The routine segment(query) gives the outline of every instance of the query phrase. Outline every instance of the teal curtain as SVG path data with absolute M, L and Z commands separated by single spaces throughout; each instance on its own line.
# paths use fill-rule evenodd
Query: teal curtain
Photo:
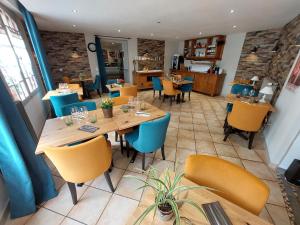
M 44 48 L 43 48 L 38 29 L 35 21 L 34 18 L 30 12 L 18 1 L 18 5 L 20 12 L 21 12 L 26 25 L 27 30 L 33 46 L 42 75 L 46 89 L 49 91 L 54 89 L 54 85 L 53 82 L 48 63 L 46 57 Z
M 6 85 L 2 79 L 0 79 L 0 151 L 0 167 L 9 195 L 10 208 L 12 218 L 24 216 L 36 212 L 36 205 L 55 197 L 57 194 L 50 170 L 42 157 L 35 155 L 35 150 L 37 144 L 28 129 L 10 94 Z
M 99 71 L 100 76 L 101 80 L 101 88 L 102 92 L 108 92 L 108 91 L 105 85 L 106 85 L 107 77 L 105 66 L 105 62 L 103 54 L 103 51 L 101 46 L 101 42 L 99 37 L 95 36 L 95 40 L 96 50 L 97 59 Z

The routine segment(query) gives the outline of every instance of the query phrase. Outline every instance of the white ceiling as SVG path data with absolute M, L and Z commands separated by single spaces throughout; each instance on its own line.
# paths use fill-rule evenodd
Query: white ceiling
M 198 32 L 202 32 L 202 36 L 214 34 L 226 34 L 240 32 L 253 31 L 281 27 L 297 15 L 300 11 L 300 0 L 20 0 L 34 15 L 40 28 L 45 30 L 79 32 L 88 32 L 93 34 L 128 37 L 139 37 L 161 39 L 185 39 L 200 36 Z M 73 13 L 74 8 L 79 12 Z M 230 13 L 231 8 L 236 12 Z M 232 28 L 235 24 L 237 28 Z M 119 28 L 122 32 L 117 32 Z M 75 28 L 71 25 L 76 24 Z M 160 24 L 156 23 L 161 20 Z

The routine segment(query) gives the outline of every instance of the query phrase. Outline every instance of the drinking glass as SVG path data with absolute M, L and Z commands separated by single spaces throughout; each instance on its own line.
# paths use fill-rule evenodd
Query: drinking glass
M 89 115 L 89 119 L 90 123 L 96 123 L 97 121 L 97 114 L 95 113 L 90 113 Z
M 68 126 L 69 126 L 73 125 L 73 121 L 72 116 L 65 116 L 64 118 L 63 116 L 64 123 Z
M 76 107 L 72 107 L 71 110 L 71 114 L 73 118 L 73 119 L 77 119 L 78 117 L 78 108 Z

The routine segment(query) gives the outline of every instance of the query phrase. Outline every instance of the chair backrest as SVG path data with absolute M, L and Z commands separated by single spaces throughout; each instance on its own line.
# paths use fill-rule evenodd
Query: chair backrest
M 247 94 L 248 93 L 253 89 L 253 86 L 252 85 L 244 84 L 233 84 L 231 90 L 231 94 L 242 94 L 245 89 L 247 90 Z
M 100 89 L 101 83 L 100 75 L 96 75 L 94 84 L 94 88 L 99 89 Z
M 162 118 L 161 118 L 147 122 L 142 123 L 139 127 L 139 134 L 137 142 L 138 142 L 138 146 L 140 146 L 139 151 L 144 152 L 151 152 L 161 148 L 165 141 L 167 129 L 168 127 L 171 115 L 170 113 L 166 113 L 166 115 Z
M 80 107 L 84 106 L 86 107 L 88 111 L 96 110 L 97 108 L 96 103 L 94 102 L 78 102 L 74 103 L 63 106 L 61 110 L 62 110 L 62 115 L 64 116 L 71 115 L 71 111 L 73 107 Z
M 222 159 L 215 157 L 203 155 L 191 155 L 186 159 L 184 172 L 184 176 L 195 183 L 215 189 L 213 192 L 249 211 L 257 215 L 261 212 L 268 198 L 270 192 L 268 186 L 258 178 L 241 167 Z
M 176 92 L 173 86 L 173 82 L 168 80 L 162 80 L 162 82 L 165 96 L 166 95 L 175 95 L 176 93 Z
M 128 87 L 121 87 L 120 90 L 120 96 L 130 96 L 137 97 L 137 86 L 135 85 Z
M 109 79 L 109 81 L 108 79 L 106 83 L 108 84 L 112 84 L 117 83 L 117 79 Z
M 69 77 L 67 76 L 63 76 L 62 80 L 63 80 L 64 83 L 68 83 L 68 85 L 71 81 Z
M 161 83 L 161 79 L 158 77 L 152 77 L 152 82 L 154 91 L 155 90 L 159 90 L 157 91 L 163 90 L 163 87 Z
M 45 149 L 45 153 L 52 162 L 59 172 L 63 179 L 68 182 L 77 183 L 83 183 L 93 179 L 97 177 L 109 169 L 112 159 L 112 153 L 110 144 L 103 136 L 99 136 L 84 143 L 72 146 L 56 147 L 49 147 Z
M 122 105 L 127 104 L 128 104 L 129 100 L 129 98 L 132 96 L 119 96 L 121 97 L 116 97 L 112 99 L 112 100 L 114 104 L 114 106 Z
M 181 86 L 180 90 L 185 92 L 189 92 L 192 91 L 193 87 L 193 86 L 192 82 L 191 84 L 185 84 Z M 192 81 L 193 81 L 193 77 L 189 76 L 187 76 L 183 78 L 185 79 L 183 80 Z
M 78 94 L 76 93 L 73 93 L 69 94 L 54 96 L 50 96 L 50 100 L 55 112 L 56 116 L 59 117 L 63 116 L 62 111 L 62 107 L 66 105 L 74 103 L 79 102 Z
M 194 79 L 194 78 L 190 76 L 186 76 L 185 75 L 184 80 L 193 81 Z
M 259 130 L 265 117 L 270 109 L 270 106 L 266 104 L 253 104 L 246 102 L 238 101 L 234 101 L 233 103 L 233 107 L 231 112 L 228 116 L 228 124 L 233 127 L 241 130 L 251 132 L 255 132 Z

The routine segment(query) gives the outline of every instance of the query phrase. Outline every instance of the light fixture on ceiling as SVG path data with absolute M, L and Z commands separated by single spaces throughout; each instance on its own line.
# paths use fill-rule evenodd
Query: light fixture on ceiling
M 258 46 L 254 46 L 251 50 L 251 53 L 254 54 L 257 52 L 258 48 Z
M 75 46 L 73 49 L 72 47 L 71 57 L 75 59 L 79 58 L 80 57 L 78 53 L 77 52 L 78 50 Z
M 202 32 L 199 32 L 199 35 L 202 35 Z
M 154 36 L 153 32 L 152 34 L 151 32 L 150 36 Z
M 73 9 L 72 11 L 73 13 L 77 13 L 79 11 L 77 9 Z
M 75 29 L 76 25 L 75 24 L 72 25 Z
M 236 11 L 233 9 L 231 9 L 230 12 L 232 14 Z
M 112 46 L 113 45 L 116 43 L 112 42 Z
M 233 25 L 234 30 L 236 28 L 238 27 L 235 25 Z
M 119 28 L 118 30 L 119 34 L 121 31 Z

